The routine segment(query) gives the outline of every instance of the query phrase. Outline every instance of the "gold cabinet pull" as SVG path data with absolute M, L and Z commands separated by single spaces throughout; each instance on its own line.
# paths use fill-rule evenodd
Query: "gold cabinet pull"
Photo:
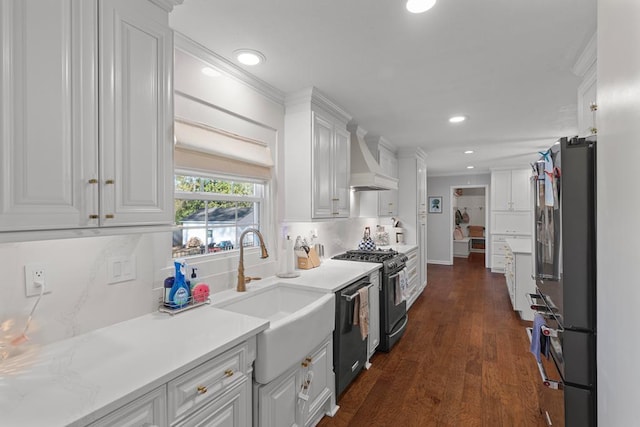
M 230 377 L 234 375 L 234 371 L 229 369 L 230 370 L 225 370 L 224 374 L 225 374 L 226 377 Z
M 207 393 L 208 390 L 206 386 L 198 386 L 197 389 L 198 394 L 203 394 Z
M 106 214 L 105 217 L 107 219 L 113 219 L 114 217 L 114 215 L 112 214 Z
M 96 179 L 89 179 L 88 182 L 90 184 L 98 184 L 98 180 Z
M 89 218 L 92 219 L 98 219 L 99 217 L 99 215 L 93 214 L 89 215 Z
M 105 179 L 105 184 L 112 184 L 110 185 L 114 184 L 114 180 L 112 179 L 107 179 L 106 181 Z

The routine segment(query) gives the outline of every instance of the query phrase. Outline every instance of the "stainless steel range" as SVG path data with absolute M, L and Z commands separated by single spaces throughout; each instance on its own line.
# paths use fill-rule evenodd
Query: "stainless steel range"
M 382 263 L 380 298 L 380 343 L 378 350 L 387 352 L 391 349 L 404 333 L 408 320 L 406 302 L 402 296 L 397 293 L 402 291 L 400 285 L 406 266 L 407 256 L 394 250 L 350 250 L 345 253 L 334 256 L 332 259 L 365 262 Z

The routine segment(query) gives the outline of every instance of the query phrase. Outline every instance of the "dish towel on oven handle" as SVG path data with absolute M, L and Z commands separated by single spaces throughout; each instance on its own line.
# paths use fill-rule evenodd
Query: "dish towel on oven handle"
M 546 322 L 544 318 L 541 314 L 537 313 L 534 316 L 532 331 L 532 336 L 531 340 L 530 351 L 534 356 L 539 364 L 541 361 L 541 354 L 548 358 L 549 356 L 549 337 L 542 333 L 542 327 L 546 326 Z
M 358 293 L 353 302 L 354 306 L 353 315 L 353 325 L 359 325 L 360 330 L 362 339 L 363 341 L 368 336 L 369 326 L 369 315 L 368 292 L 368 285 L 359 289 Z
M 406 267 L 398 272 L 398 280 L 395 281 L 394 298 L 394 302 L 396 306 L 402 303 L 402 301 L 406 300 L 408 296 L 408 291 L 409 285 L 407 271 Z

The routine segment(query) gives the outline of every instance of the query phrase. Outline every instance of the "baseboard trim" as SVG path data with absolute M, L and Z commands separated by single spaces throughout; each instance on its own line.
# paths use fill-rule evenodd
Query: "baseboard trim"
M 450 265 L 454 264 L 453 263 L 449 261 L 437 260 L 427 260 L 427 263 L 430 264 Z

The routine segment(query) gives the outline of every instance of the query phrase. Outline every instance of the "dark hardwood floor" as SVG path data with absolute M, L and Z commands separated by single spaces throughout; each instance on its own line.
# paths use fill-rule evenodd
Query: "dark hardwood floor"
M 346 426 L 441 426 L 470 427 L 475 426 L 536 427 L 545 425 L 539 414 L 537 389 L 541 381 L 532 355 L 528 352 L 529 344 L 524 328 L 530 323 L 523 321 L 512 311 L 503 275 L 492 273 L 484 268 L 484 254 L 472 254 L 469 259 L 455 258 L 454 266 L 428 265 L 428 286 L 409 311 L 409 323 L 405 334 L 389 354 L 377 352 L 372 358 L 372 367 L 360 375 L 338 399 L 340 409 L 335 417 L 323 417 L 319 427 Z

